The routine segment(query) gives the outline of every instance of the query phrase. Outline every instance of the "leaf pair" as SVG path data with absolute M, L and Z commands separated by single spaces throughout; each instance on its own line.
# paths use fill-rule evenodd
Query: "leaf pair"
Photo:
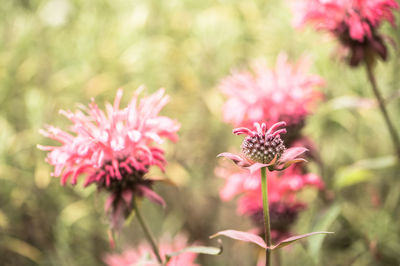
M 334 232 L 314 232 L 296 236 L 291 237 L 281 241 L 277 244 L 270 247 L 268 247 L 264 240 L 259 236 L 255 234 L 241 231 L 233 230 L 225 230 L 217 233 L 211 236 L 210 237 L 210 238 L 214 238 L 221 235 L 229 237 L 233 239 L 249 242 L 256 244 L 264 249 L 269 249 L 273 250 L 278 249 L 291 244 L 297 241 L 314 235 L 323 234 L 331 234 Z

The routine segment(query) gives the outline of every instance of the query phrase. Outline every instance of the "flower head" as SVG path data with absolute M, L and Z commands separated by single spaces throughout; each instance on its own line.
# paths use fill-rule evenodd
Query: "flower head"
M 394 0 L 296 0 L 293 5 L 296 26 L 301 26 L 307 23 L 313 23 L 317 29 L 329 31 L 339 39 L 344 46 L 351 50 L 350 60 L 349 62 L 351 66 L 357 66 L 362 60 L 369 59 L 368 57 L 374 54 L 378 55 L 385 61 L 388 53 L 382 37 L 377 31 L 382 21 L 389 21 L 394 27 L 395 21 L 393 13 L 393 9 L 399 9 L 398 3 Z
M 308 150 L 306 148 L 300 147 L 286 149 L 279 135 L 286 133 L 286 129 L 280 129 L 280 127 L 285 126 L 286 122 L 278 122 L 273 125 L 267 130 L 265 123 L 260 124 L 258 123 L 253 123 L 256 129 L 255 131 L 244 127 L 234 129 L 233 134 L 238 135 L 243 134 L 247 135 L 241 146 L 242 150 L 242 155 L 237 155 L 229 153 L 222 153 L 217 155 L 229 158 L 236 164 L 253 172 L 263 167 L 268 167 L 269 171 L 276 170 L 280 171 L 285 169 L 294 163 L 305 161 L 304 159 L 297 157 Z
M 281 172 L 271 172 L 268 176 L 268 191 L 270 214 L 272 234 L 274 241 L 278 241 L 288 236 L 290 227 L 295 221 L 299 212 L 306 208 L 306 204 L 298 199 L 298 193 L 302 190 L 308 187 L 320 189 L 324 189 L 324 185 L 319 176 L 311 173 L 304 173 L 304 167 L 300 164 L 296 164 Z M 238 196 L 237 214 L 242 215 L 249 216 L 255 224 L 257 231 L 262 234 L 264 226 L 260 171 L 250 173 L 247 171 L 240 170 L 225 166 L 222 166 L 216 169 L 216 175 L 225 179 L 225 185 L 220 191 L 220 196 L 222 200 L 229 201 Z
M 150 189 L 153 181 L 145 176 L 151 166 L 155 165 L 163 170 L 166 163 L 163 150 L 154 144 L 162 144 L 164 137 L 176 142 L 177 138 L 176 133 L 180 127 L 178 123 L 165 116 L 159 116 L 159 112 L 169 100 L 162 89 L 150 96 L 144 98 L 138 103 L 138 97 L 143 88 L 139 88 L 126 108 L 120 109 L 119 105 L 123 91 L 119 89 L 113 105 L 106 103 L 106 112 L 101 111 L 93 99 L 88 107 L 81 106 L 80 110 L 74 112 L 61 110 L 60 113 L 67 117 L 72 123 L 69 132 L 50 126 L 40 132 L 45 136 L 60 142 L 62 146 L 47 146 L 37 145 L 41 149 L 49 152 L 45 161 L 54 166 L 53 176 L 59 177 L 63 186 L 69 178 L 72 184 L 76 184 L 79 176 L 86 175 L 85 186 L 96 184 L 99 189 L 109 191 L 111 194 L 106 203 L 106 210 L 111 208 L 113 228 L 121 225 L 121 218 L 129 214 L 132 196 L 145 196 L 158 203 L 163 203 L 163 199 Z
M 322 78 L 316 75 L 308 75 L 309 62 L 304 59 L 293 65 L 289 63 L 286 54 L 279 54 L 275 69 L 270 69 L 263 64 L 259 63 L 253 65 L 251 71 L 247 71 L 235 72 L 230 76 L 224 79 L 219 86 L 221 90 L 228 98 L 223 108 L 223 114 L 225 122 L 231 123 L 236 127 L 250 127 L 256 122 L 261 121 L 265 121 L 271 125 L 280 121 L 284 121 L 290 126 L 296 126 L 301 125 L 306 117 L 313 109 L 316 102 L 322 98 L 322 94 L 314 89 L 321 86 L 325 83 Z
M 156 266 L 160 265 L 157 261 L 156 257 L 153 255 L 151 247 L 146 243 L 140 244 L 137 248 L 129 249 L 125 250 L 122 254 L 110 254 L 105 257 L 104 262 L 109 266 L 125 266 L 129 265 L 152 266 Z M 165 256 L 169 253 L 176 252 L 186 247 L 187 243 L 187 238 L 182 235 L 177 235 L 173 240 L 169 237 L 165 237 L 161 239 L 160 246 L 160 251 L 161 255 L 165 260 Z M 177 256 L 173 256 L 165 266 L 198 266 L 194 262 L 198 254 L 190 253 L 183 253 Z

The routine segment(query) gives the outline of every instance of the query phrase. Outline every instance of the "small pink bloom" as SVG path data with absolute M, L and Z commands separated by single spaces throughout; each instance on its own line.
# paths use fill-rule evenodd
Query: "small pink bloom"
M 294 17 L 294 24 L 299 27 L 307 23 L 312 23 L 319 30 L 329 31 L 341 41 L 344 46 L 351 50 L 350 61 L 350 66 L 356 66 L 363 60 L 367 59 L 368 53 L 372 52 L 378 54 L 384 61 L 387 56 L 387 50 L 382 37 L 378 32 L 378 28 L 383 21 L 389 21 L 394 27 L 395 23 L 395 18 L 393 12 L 394 9 L 399 9 L 398 3 L 393 0 L 297 0 L 292 2 Z
M 111 211 L 111 221 L 112 227 L 117 228 L 121 226 L 124 218 L 130 213 L 132 198 L 136 196 L 144 196 L 157 203 L 164 204 L 163 199 L 150 189 L 154 180 L 144 177 L 152 165 L 157 166 L 163 170 L 166 163 L 163 150 L 156 146 L 166 139 L 177 141 L 176 133 L 180 127 L 177 122 L 158 114 L 169 99 L 162 89 L 150 96 L 142 98 L 138 104 L 138 96 L 142 89 L 139 88 L 126 108 L 120 109 L 120 102 L 122 95 L 122 89 L 118 91 L 113 105 L 106 103 L 106 112 L 101 111 L 93 99 L 88 107 L 81 106 L 80 110 L 74 112 L 61 110 L 60 113 L 67 117 L 72 123 L 69 132 L 50 126 L 40 132 L 45 136 L 59 142 L 62 146 L 47 146 L 37 145 L 41 149 L 49 152 L 45 161 L 54 166 L 53 176 L 59 177 L 63 186 L 69 179 L 72 184 L 76 184 L 79 176 L 86 175 L 84 185 L 96 184 L 99 189 L 109 191 L 110 195 L 106 202 L 105 209 Z
M 234 72 L 232 75 L 224 79 L 219 86 L 221 90 L 228 98 L 223 108 L 224 121 L 232 124 L 236 127 L 251 127 L 255 122 L 264 121 L 269 124 L 273 124 L 283 120 L 290 126 L 301 125 L 306 116 L 314 109 L 316 102 L 322 98 L 322 94 L 314 89 L 321 86 L 325 83 L 322 78 L 316 75 L 308 75 L 309 62 L 305 60 L 301 60 L 295 65 L 290 64 L 285 53 L 278 56 L 275 69 L 270 69 L 261 63 L 253 65 L 251 71 Z
M 225 152 L 218 155 L 218 157 L 225 157 L 232 160 L 236 164 L 241 167 L 247 169 L 251 172 L 255 172 L 261 168 L 266 167 L 271 171 L 275 170 L 280 171 L 285 169 L 294 163 L 305 161 L 305 159 L 297 157 L 307 151 L 307 149 L 302 147 L 298 147 L 286 149 L 279 135 L 286 133 L 286 129 L 280 129 L 280 127 L 285 126 L 286 122 L 278 122 L 273 125 L 267 130 L 265 123 L 260 124 L 258 123 L 254 123 L 256 130 L 254 131 L 243 127 L 234 129 L 233 134 L 238 135 L 243 134 L 247 135 L 241 146 L 242 150 L 242 154 L 238 155 Z
M 157 266 L 161 265 L 158 263 L 156 258 L 153 254 L 151 247 L 146 243 L 141 244 L 136 248 L 127 249 L 121 254 L 110 254 L 105 257 L 104 262 L 109 266 L 125 266 L 130 265 L 153 266 Z M 162 258 L 165 260 L 167 254 L 179 251 L 187 247 L 187 239 L 184 235 L 179 235 L 172 239 L 169 237 L 165 237 L 161 239 L 159 248 Z M 182 254 L 172 257 L 166 266 L 199 266 L 194 262 L 198 254 L 192 253 L 182 253 Z

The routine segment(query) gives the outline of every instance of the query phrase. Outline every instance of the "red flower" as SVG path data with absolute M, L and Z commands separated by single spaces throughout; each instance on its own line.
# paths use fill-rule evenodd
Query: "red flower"
M 301 147 L 286 149 L 279 135 L 286 133 L 286 129 L 279 129 L 279 127 L 285 126 L 286 122 L 278 122 L 273 125 L 267 130 L 265 123 L 260 124 L 258 123 L 254 123 L 256 130 L 256 132 L 244 127 L 234 129 L 233 134 L 238 135 L 243 134 L 247 135 L 242 144 L 242 154 L 238 155 L 225 152 L 218 155 L 218 157 L 226 157 L 232 160 L 236 164 L 241 167 L 247 169 L 251 172 L 254 172 L 263 167 L 267 167 L 271 171 L 275 170 L 280 171 L 285 169 L 291 165 L 298 162 L 305 161 L 305 159 L 297 157 L 304 153 L 308 149 Z
M 313 89 L 316 87 L 321 86 L 325 83 L 322 78 L 316 75 L 307 75 L 309 64 L 307 60 L 300 60 L 297 64 L 293 65 L 289 63 L 285 54 L 280 54 L 277 59 L 276 65 L 275 69 L 270 69 L 262 64 L 254 64 L 251 71 L 234 72 L 232 75 L 224 79 L 220 85 L 221 90 L 228 98 L 223 108 L 224 121 L 232 124 L 236 127 L 242 126 L 247 127 L 253 126 L 254 122 L 264 121 L 269 124 L 273 124 L 283 120 L 290 126 L 301 125 L 306 116 L 311 112 L 316 103 L 323 95 Z
M 106 203 L 106 210 L 112 209 L 111 223 L 113 227 L 121 226 L 124 217 L 130 213 L 132 196 L 145 196 L 158 203 L 163 204 L 163 199 L 150 189 L 153 181 L 145 176 L 151 166 L 155 165 L 163 170 L 166 163 L 163 150 L 153 144 L 161 144 L 164 138 L 176 141 L 179 124 L 167 117 L 159 116 L 160 111 L 169 99 L 164 93 L 163 89 L 148 97 L 144 98 L 137 105 L 138 95 L 143 89 L 139 88 L 126 108 L 120 109 L 119 105 L 123 91 L 119 89 L 113 105 L 106 104 L 106 112 L 101 111 L 94 101 L 87 107 L 82 106 L 80 110 L 74 112 L 61 110 L 60 113 L 67 117 L 72 123 L 69 132 L 50 126 L 40 132 L 45 136 L 60 142 L 62 146 L 47 146 L 37 145 L 41 149 L 49 152 L 45 161 L 54 166 L 53 176 L 59 177 L 63 186 L 69 178 L 72 184 L 76 184 L 80 175 L 86 175 L 85 186 L 95 183 L 99 189 L 108 190 L 111 194 Z
M 140 244 L 137 248 L 131 249 L 127 249 L 121 254 L 110 254 L 105 257 L 104 262 L 109 266 L 125 266 L 130 265 L 153 266 L 158 266 L 160 265 L 157 260 L 152 251 L 151 247 L 146 243 Z M 176 252 L 186 247 L 187 243 L 187 239 L 182 235 L 177 235 L 173 240 L 168 237 L 164 237 L 161 241 L 160 246 L 160 252 L 163 259 L 169 253 Z M 183 253 L 179 255 L 172 257 L 166 266 L 198 266 L 194 262 L 198 254 L 192 253 Z
M 386 20 L 390 22 L 394 27 L 395 19 L 392 10 L 400 8 L 398 4 L 395 0 L 298 0 L 293 2 L 293 12 L 295 16 L 295 26 L 301 26 L 307 23 L 313 23 L 318 30 L 325 30 L 330 32 L 339 39 L 344 46 L 351 50 L 350 61 L 350 65 L 356 66 L 363 60 L 367 59 L 370 54 L 377 54 L 385 61 L 388 53 L 382 37 L 378 34 L 377 30 L 381 23 Z

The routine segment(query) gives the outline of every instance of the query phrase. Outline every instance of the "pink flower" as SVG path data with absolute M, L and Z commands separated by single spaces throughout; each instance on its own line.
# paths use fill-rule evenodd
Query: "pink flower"
M 307 75 L 309 64 L 306 60 L 300 60 L 297 64 L 293 65 L 289 63 L 285 54 L 279 54 L 275 69 L 270 69 L 262 64 L 253 64 L 251 71 L 234 72 L 232 75 L 224 79 L 220 85 L 221 90 L 228 98 L 223 108 L 224 121 L 232 124 L 236 127 L 242 126 L 247 127 L 252 126 L 255 122 L 262 121 L 273 124 L 283 120 L 290 126 L 302 124 L 303 120 L 312 110 L 318 100 L 322 97 L 321 93 L 314 90 L 315 87 L 323 86 L 324 82 L 322 78 L 316 75 Z
M 307 23 L 311 23 L 315 25 L 316 29 L 328 31 L 337 37 L 342 43 L 345 46 L 351 50 L 350 65 L 355 66 L 359 64 L 362 60 L 367 59 L 368 53 L 371 52 L 378 54 L 384 61 L 387 56 L 387 50 L 382 37 L 378 34 L 377 29 L 384 20 L 388 21 L 395 27 L 395 18 L 392 12 L 393 9 L 399 9 L 398 3 L 393 0 L 297 0 L 293 2 L 294 24 L 299 27 Z
M 273 238 L 275 242 L 279 241 L 289 236 L 289 228 L 295 221 L 299 212 L 305 208 L 306 204 L 300 201 L 297 197 L 297 193 L 307 187 L 313 187 L 319 189 L 323 189 L 324 185 L 319 176 L 311 173 L 303 173 L 303 165 L 296 164 L 281 172 L 269 172 L 267 177 L 268 183 L 268 192 L 272 233 Z M 226 180 L 224 187 L 220 191 L 220 196 L 222 200 L 229 201 L 238 196 L 238 204 L 237 211 L 238 215 L 245 215 L 251 217 L 258 229 L 258 233 L 262 234 L 264 226 L 263 221 L 263 209 L 260 174 L 259 170 L 253 173 L 241 170 L 234 170 L 229 167 L 218 167 L 215 173 Z
M 50 126 L 40 132 L 45 136 L 60 142 L 62 146 L 46 146 L 38 145 L 38 148 L 49 152 L 45 161 L 54 166 L 52 176 L 59 177 L 63 186 L 69 178 L 72 184 L 76 184 L 79 176 L 86 175 L 85 186 L 95 183 L 99 189 L 108 190 L 111 194 L 106 203 L 106 210 L 111 209 L 111 223 L 113 227 L 120 227 L 124 218 L 130 213 L 132 196 L 145 196 L 158 203 L 163 204 L 163 199 L 150 189 L 154 180 L 144 177 L 152 165 L 157 166 L 163 170 L 166 163 L 164 156 L 164 151 L 155 144 L 161 144 L 165 138 L 176 141 L 177 137 L 176 133 L 180 127 L 178 123 L 165 116 L 159 116 L 159 112 L 169 100 L 168 96 L 164 96 L 164 90 L 162 89 L 152 95 L 142 99 L 137 103 L 139 94 L 143 88 L 139 88 L 126 108 L 120 109 L 119 105 L 122 95 L 122 89 L 118 91 L 113 105 L 106 103 L 106 113 L 99 109 L 93 98 L 88 107 L 83 106 L 75 112 L 61 110 L 60 113 L 67 117 L 72 123 L 69 132 Z
M 261 168 L 266 167 L 271 171 L 275 170 L 277 171 L 281 171 L 293 164 L 298 162 L 305 161 L 305 159 L 297 157 L 304 153 L 308 149 L 301 147 L 286 149 L 279 135 L 286 133 L 286 129 L 278 129 L 287 124 L 284 122 L 278 122 L 273 125 L 267 130 L 265 123 L 260 124 L 258 123 L 254 123 L 255 131 L 249 129 L 244 127 L 234 129 L 233 134 L 238 135 L 243 134 L 247 135 L 241 146 L 242 150 L 242 154 L 238 155 L 226 152 L 218 155 L 218 157 L 226 157 L 231 160 L 240 167 L 247 169 L 251 172 L 255 172 Z
M 156 258 L 153 254 L 151 247 L 146 242 L 139 245 L 137 248 L 125 250 L 122 254 L 110 254 L 105 257 L 104 262 L 109 266 L 125 266 L 129 265 L 152 266 L 157 266 L 161 265 L 158 263 Z M 160 247 L 160 252 L 164 260 L 168 253 L 176 252 L 186 247 L 187 243 L 187 238 L 182 235 L 177 235 L 173 240 L 169 237 L 165 237 L 161 240 Z M 182 253 L 182 254 L 172 257 L 166 266 L 198 266 L 194 262 L 198 254 L 192 253 Z

